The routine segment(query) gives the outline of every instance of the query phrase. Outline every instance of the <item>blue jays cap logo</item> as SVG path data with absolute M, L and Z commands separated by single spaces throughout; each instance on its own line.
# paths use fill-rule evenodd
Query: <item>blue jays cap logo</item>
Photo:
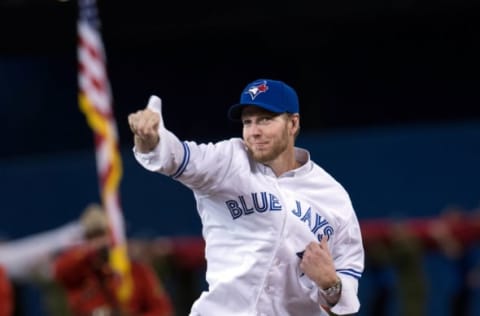
M 267 85 L 267 81 L 263 81 L 263 82 L 259 84 L 255 84 L 248 88 L 248 90 L 244 93 L 248 93 L 252 99 L 253 100 L 260 94 L 266 92 L 269 88 Z

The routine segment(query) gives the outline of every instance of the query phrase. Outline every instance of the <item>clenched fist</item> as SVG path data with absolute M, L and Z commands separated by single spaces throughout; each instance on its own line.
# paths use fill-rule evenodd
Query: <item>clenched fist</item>
M 320 243 L 314 242 L 309 243 L 305 249 L 300 265 L 300 269 L 321 288 L 324 289 L 328 288 L 337 282 L 337 276 L 332 257 L 329 250 L 327 242 L 327 237 L 324 235 Z
M 145 153 L 152 151 L 156 147 L 159 142 L 160 138 L 158 131 L 160 120 L 160 114 L 151 110 L 147 108 L 147 109 L 136 111 L 138 112 L 133 113 L 128 116 L 128 121 L 130 128 L 134 135 L 134 141 L 136 149 L 140 152 Z

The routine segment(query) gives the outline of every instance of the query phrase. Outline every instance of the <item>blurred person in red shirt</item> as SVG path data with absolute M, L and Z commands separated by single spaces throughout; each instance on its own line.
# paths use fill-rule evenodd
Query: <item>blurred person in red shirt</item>
M 453 287 L 449 304 L 449 309 L 450 315 L 461 316 L 474 314 L 475 291 L 479 288 L 479 282 L 475 276 L 478 270 L 479 258 L 480 222 L 480 214 L 478 210 L 469 210 L 457 205 L 450 205 L 443 210 L 437 220 L 432 222 L 428 231 L 430 237 L 440 250 L 454 265 L 457 280 Z
M 13 316 L 13 310 L 14 306 L 13 302 L 14 300 L 13 293 L 13 288 L 9 278 L 6 272 L 2 266 L 0 266 L 0 316 Z
M 111 267 L 108 260 L 110 242 L 108 226 L 106 215 L 101 207 L 95 204 L 88 207 L 82 216 L 81 220 L 85 228 L 85 238 L 86 242 L 65 251 L 58 255 L 54 263 L 54 277 L 65 290 L 70 310 L 73 316 L 174 316 L 174 311 L 172 301 L 152 267 L 145 263 L 134 260 L 130 260 L 130 270 L 133 286 L 131 297 L 126 302 L 122 303 L 117 299 L 116 292 L 120 283 L 120 278 Z

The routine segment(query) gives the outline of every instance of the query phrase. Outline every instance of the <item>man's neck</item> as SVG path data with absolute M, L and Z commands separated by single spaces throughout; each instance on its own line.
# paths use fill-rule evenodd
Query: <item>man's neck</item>
M 285 152 L 274 160 L 264 164 L 268 166 L 273 170 L 273 171 L 276 176 L 279 177 L 283 174 L 287 172 L 295 169 L 299 167 L 300 167 L 301 164 L 296 160 L 295 156 L 295 152 L 294 148 L 291 148 L 291 149 Z

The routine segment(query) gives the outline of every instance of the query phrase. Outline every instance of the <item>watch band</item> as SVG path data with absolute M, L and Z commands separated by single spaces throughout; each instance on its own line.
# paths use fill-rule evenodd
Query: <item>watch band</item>
M 326 289 L 320 289 L 323 295 L 327 297 L 332 297 L 337 295 L 340 294 L 340 293 L 342 289 L 342 283 L 340 278 L 337 278 L 337 280 L 335 284 L 330 287 Z

